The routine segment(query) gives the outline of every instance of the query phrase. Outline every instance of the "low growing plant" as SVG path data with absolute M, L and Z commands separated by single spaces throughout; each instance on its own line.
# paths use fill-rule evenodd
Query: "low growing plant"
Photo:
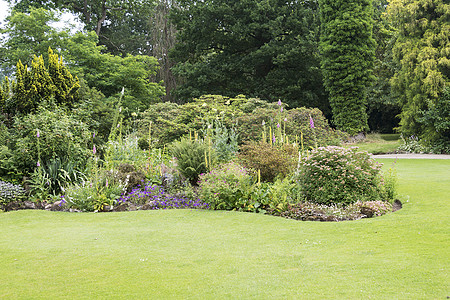
M 16 201 L 21 201 L 25 199 L 26 199 L 26 192 L 24 188 L 20 185 L 14 184 L 8 182 L 2 181 L 0 181 L 0 208 L 4 211 L 8 203 Z

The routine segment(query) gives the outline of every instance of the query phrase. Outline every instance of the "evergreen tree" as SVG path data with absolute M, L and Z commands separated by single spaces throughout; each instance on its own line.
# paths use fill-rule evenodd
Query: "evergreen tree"
M 370 84 L 374 58 L 375 44 L 372 34 L 372 0 L 319 0 L 321 27 L 320 49 L 321 53 L 321 65 L 323 72 L 325 86 L 329 93 L 329 99 L 332 110 L 334 122 L 338 128 L 353 135 L 368 129 L 366 107 L 366 88 Z
M 12 100 L 9 106 L 10 111 L 14 113 L 18 112 L 26 114 L 36 110 L 39 104 L 43 101 L 47 101 L 54 98 L 57 103 L 69 106 L 78 99 L 78 90 L 80 86 L 78 79 L 73 77 L 63 64 L 61 59 L 49 48 L 49 68 L 45 67 L 43 56 L 34 56 L 30 69 L 19 60 L 16 71 L 15 80 L 12 85 Z
M 58 57 L 58 54 L 53 53 L 52 49 L 50 47 L 48 51 L 49 56 L 48 71 L 51 78 L 52 82 L 55 87 L 55 94 L 54 96 L 57 103 L 70 105 L 78 101 L 78 92 L 80 85 L 78 78 L 73 76 L 72 75 L 63 63 L 63 59 Z

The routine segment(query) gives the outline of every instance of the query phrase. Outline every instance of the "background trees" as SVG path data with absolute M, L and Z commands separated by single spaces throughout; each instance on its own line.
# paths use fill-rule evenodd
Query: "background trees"
M 320 46 L 322 58 L 321 65 L 323 70 L 325 87 L 330 93 L 329 99 L 333 114 L 334 123 L 338 128 L 351 134 L 362 132 L 368 129 L 366 109 L 366 89 L 370 82 L 374 58 L 375 43 L 372 37 L 372 0 L 320 0 L 321 40 Z
M 450 5 L 442 0 L 429 1 L 419 0 L 392 0 L 388 8 L 388 14 L 398 31 L 393 49 L 394 60 L 398 64 L 398 68 L 391 80 L 391 84 L 398 95 L 402 109 L 400 122 L 401 130 L 405 135 L 416 135 L 431 142 L 440 141 L 442 150 L 450 148 L 450 114 L 448 100 L 448 89 L 450 81 L 450 44 L 449 40 L 450 34 Z
M 180 80 L 175 94 L 184 101 L 207 93 L 233 96 L 240 94 L 259 97 L 270 100 L 282 99 L 293 107 L 305 105 L 318 107 L 326 111 L 328 106 L 323 88 L 317 47 L 319 22 L 317 12 L 318 7 L 316 1 L 303 2 L 297 1 L 257 1 L 253 0 L 237 1 L 197 1 L 179 1 L 179 7 L 173 8 L 171 17 L 178 30 L 177 41 L 171 54 L 176 63 L 173 70 Z

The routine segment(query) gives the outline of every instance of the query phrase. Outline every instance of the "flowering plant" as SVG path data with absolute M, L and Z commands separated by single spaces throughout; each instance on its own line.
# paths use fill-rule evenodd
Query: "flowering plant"
M 303 192 L 307 200 L 312 202 L 325 204 L 338 203 L 349 204 L 357 201 L 378 200 L 384 197 L 382 187 L 384 183 L 381 174 L 381 165 L 371 158 L 367 152 L 360 152 L 354 147 L 347 149 L 340 147 L 330 146 L 328 147 L 320 147 L 311 151 L 311 155 L 302 158 L 298 172 L 298 176 L 303 188 Z

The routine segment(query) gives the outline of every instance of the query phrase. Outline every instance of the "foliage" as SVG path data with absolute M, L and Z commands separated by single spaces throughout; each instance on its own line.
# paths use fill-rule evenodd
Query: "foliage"
M 421 111 L 419 120 L 427 129 L 423 136 L 425 146 L 429 146 L 434 153 L 450 153 L 450 86 L 446 86 L 438 99 L 433 103 L 429 103 L 428 110 Z
M 176 43 L 170 54 L 175 63 L 173 70 L 180 82 L 175 91 L 178 98 L 185 101 L 204 94 L 221 94 L 227 96 L 241 94 L 275 101 L 282 97 L 292 107 L 305 106 L 316 106 L 323 110 L 327 110 L 328 106 L 322 83 L 322 79 L 319 67 L 318 46 L 318 7 L 316 1 L 303 2 L 249 0 L 232 2 L 224 0 L 216 1 L 209 0 L 203 1 L 186 0 L 178 2 L 178 6 L 172 9 L 171 18 L 178 31 Z
M 200 174 L 205 173 L 212 167 L 216 160 L 215 153 L 210 145 L 198 140 L 194 140 L 183 138 L 179 141 L 175 142 L 171 145 L 170 152 L 177 160 L 177 170 L 187 179 L 194 185 L 197 184 Z
M 115 141 L 110 139 L 106 144 L 105 155 L 105 164 L 107 168 L 115 168 L 124 163 L 131 164 L 140 167 L 144 166 L 147 160 L 147 157 L 145 151 L 139 148 L 138 142 L 138 138 L 133 136 L 129 136 L 123 139 L 119 139 Z
M 127 180 L 123 181 L 119 179 L 116 172 L 110 172 L 103 170 L 98 171 L 95 167 L 94 170 L 90 175 L 88 180 L 83 180 L 80 184 L 76 183 L 70 184 L 65 191 L 65 206 L 82 211 L 103 211 L 108 205 L 111 209 L 115 205 L 122 194 L 126 192 L 128 182 Z
M 240 151 L 238 155 L 238 159 L 245 167 L 260 171 L 260 179 L 264 182 L 273 182 L 278 177 L 283 178 L 293 171 L 297 165 L 298 157 L 298 148 L 291 145 L 285 145 L 278 147 L 276 147 L 264 142 L 246 142 L 240 147 Z
M 68 34 L 67 30 L 56 30 L 50 23 L 57 21 L 59 17 L 54 11 L 46 10 L 42 8 L 31 8 L 27 14 L 16 10 L 13 10 L 4 27 L 0 32 L 3 34 L 2 38 L 2 42 L 0 46 L 0 62 L 2 70 L 6 75 L 11 75 L 16 66 L 19 61 L 26 65 L 30 65 L 35 54 L 38 57 L 47 53 L 49 48 L 56 49 L 64 48 L 68 38 Z
M 375 42 L 372 36 L 372 0 L 319 0 L 321 28 L 320 47 L 322 57 L 321 62 L 325 86 L 330 95 L 329 99 L 333 115 L 333 120 L 337 128 L 353 135 L 368 130 L 366 107 L 366 89 L 370 82 L 374 58 Z
M 278 124 L 281 124 L 280 129 L 290 142 L 298 145 L 302 142 L 305 149 L 317 146 L 338 145 L 347 136 L 342 132 L 332 129 L 329 125 L 327 120 L 318 108 L 310 109 L 304 107 L 292 109 L 285 109 L 280 113 L 280 108 L 273 103 L 270 108 L 255 108 L 252 112 L 244 114 L 238 118 L 238 125 L 237 127 L 241 141 L 260 141 L 264 130 L 267 137 L 269 134 L 269 127 L 275 133 Z M 310 125 L 310 116 L 314 122 L 314 129 Z M 303 135 L 303 141 L 300 140 Z
M 402 133 L 401 137 L 402 141 L 402 144 L 398 147 L 398 151 L 400 151 L 410 153 L 428 153 L 430 150 L 426 147 L 420 142 L 418 137 L 413 135 L 414 136 L 407 137 L 405 138 Z
M 382 188 L 383 180 L 380 171 L 381 165 L 374 161 L 367 152 L 358 152 L 357 147 L 346 149 L 339 147 L 330 146 L 328 147 L 320 147 L 311 151 L 310 155 L 301 159 L 298 175 L 302 190 L 307 200 L 314 203 L 325 204 L 350 204 L 357 201 L 382 200 L 387 200 Z
M 233 127 L 230 129 L 223 125 L 223 123 L 219 121 L 216 121 L 212 124 L 208 124 L 206 129 L 202 130 L 203 135 L 205 140 L 209 142 L 210 141 L 215 152 L 218 163 L 228 162 L 233 159 L 236 155 L 239 149 L 238 144 L 238 135 Z
M 387 12 L 390 19 L 398 30 L 393 50 L 394 60 L 397 64 L 397 69 L 391 81 L 394 90 L 398 95 L 402 111 L 400 115 L 400 131 L 407 136 L 415 135 L 423 139 L 437 141 L 442 140 L 448 144 L 448 125 L 441 121 L 441 116 L 446 116 L 448 124 L 448 101 L 445 95 L 444 88 L 449 86 L 450 63 L 449 56 L 449 45 L 450 27 L 448 21 L 450 14 L 450 5 L 447 1 L 439 0 L 434 1 L 418 0 L 394 0 L 389 3 Z M 443 114 L 437 111 L 443 108 Z M 440 124 L 444 125 L 444 128 L 440 128 Z
M 235 210 L 244 209 L 254 203 L 248 203 L 248 196 L 253 182 L 253 178 L 246 168 L 234 162 L 230 162 L 199 176 L 199 198 L 209 204 L 210 208 L 214 209 L 231 210 Z
M 48 68 L 44 64 L 43 56 L 38 57 L 34 56 L 30 70 L 19 61 L 17 67 L 14 80 L 11 85 L 12 97 L 6 100 L 6 109 L 12 113 L 27 113 L 36 111 L 41 102 L 46 101 L 54 100 L 56 104 L 63 105 L 71 107 L 74 102 L 78 101 L 78 90 L 80 86 L 78 79 L 73 77 L 63 63 L 62 59 L 49 48 L 48 50 L 49 60 Z
M 247 108 L 252 103 L 258 101 L 255 99 L 246 99 L 244 95 L 239 95 L 233 98 L 216 95 L 205 95 L 192 100 L 193 102 L 180 105 L 173 103 L 158 103 L 150 106 L 142 115 L 138 122 L 140 137 L 147 138 L 150 127 L 151 132 L 152 146 L 161 147 L 178 139 L 187 134 L 200 131 L 205 128 L 208 124 L 212 124 L 218 121 L 224 126 L 228 128 L 232 128 L 236 121 L 236 117 L 242 114 L 241 108 Z
M 391 133 L 398 125 L 399 120 L 397 116 L 401 111 L 398 100 L 392 91 L 389 81 L 395 72 L 395 64 L 393 60 L 392 53 L 393 42 L 395 34 L 395 29 L 392 23 L 386 16 L 386 9 L 388 4 L 388 0 L 373 0 L 373 6 L 374 10 L 373 17 L 373 36 L 376 42 L 375 56 L 373 72 L 374 78 L 373 84 L 368 88 L 367 103 L 367 110 L 369 127 L 372 132 L 387 133 Z
M 25 199 L 26 197 L 26 192 L 24 188 L 20 185 L 14 184 L 8 182 L 0 181 L 0 209 L 5 209 L 5 206 L 9 203 L 15 201 L 20 201 Z
M 39 160 L 38 155 L 40 153 L 40 162 L 47 162 L 56 157 L 72 162 L 78 170 L 83 169 L 86 161 L 89 156 L 91 144 L 91 134 L 85 124 L 56 106 L 51 110 L 44 107 L 37 112 L 29 114 L 21 118 L 16 117 L 14 126 L 15 134 L 15 149 L 14 147 L 16 165 L 25 171 L 31 171 L 36 165 Z
M 129 193 L 121 197 L 118 201 L 121 203 L 128 202 L 136 204 L 147 204 L 144 206 L 140 208 L 142 208 L 155 210 L 160 209 L 180 209 L 184 208 L 197 209 L 205 209 L 210 208 L 208 204 L 203 202 L 199 199 L 191 199 L 187 197 L 183 196 L 180 197 L 176 195 L 175 196 L 167 194 L 164 187 L 148 183 L 142 187 L 135 188 Z

